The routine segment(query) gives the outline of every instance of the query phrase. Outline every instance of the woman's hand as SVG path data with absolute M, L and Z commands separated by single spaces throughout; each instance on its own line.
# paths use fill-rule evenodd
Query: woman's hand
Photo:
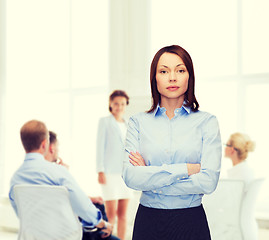
M 189 176 L 200 172 L 201 165 L 199 164 L 189 164 L 187 163 L 188 174 Z
M 133 153 L 135 152 L 131 152 L 131 154 L 129 156 L 130 160 L 128 161 L 134 166 L 146 166 L 145 162 L 143 158 L 140 154 L 139 152 Z
M 99 172 L 98 175 L 98 180 L 99 184 L 106 184 L 106 177 L 104 172 Z

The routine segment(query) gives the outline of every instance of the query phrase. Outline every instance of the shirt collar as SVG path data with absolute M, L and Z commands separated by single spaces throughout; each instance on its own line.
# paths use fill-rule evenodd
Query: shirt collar
M 153 113 L 155 117 L 156 116 L 160 114 L 164 114 L 162 113 L 166 112 L 166 108 L 164 107 L 160 107 L 159 103 Z M 189 114 L 190 114 L 191 110 L 190 107 L 188 107 L 184 106 L 185 102 L 185 100 L 181 108 L 179 108 L 175 109 L 175 114 L 176 114 L 183 110 L 184 111 Z
M 25 157 L 25 161 L 30 160 L 45 160 L 44 156 L 42 154 L 34 152 L 30 152 L 32 153 L 26 153 Z

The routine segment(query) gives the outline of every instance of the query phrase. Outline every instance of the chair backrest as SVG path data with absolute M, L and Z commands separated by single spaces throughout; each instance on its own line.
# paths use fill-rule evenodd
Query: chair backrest
M 14 196 L 18 211 L 18 215 L 20 220 L 19 240 L 81 240 L 82 236 L 82 227 L 77 217 L 74 213 L 71 206 L 67 189 L 62 186 L 40 185 L 16 185 L 14 188 Z
M 241 227 L 241 209 L 244 193 L 244 181 L 238 180 L 220 179 L 216 190 L 212 194 L 203 196 L 203 205 L 205 209 L 212 238 L 212 240 L 242 240 L 243 238 Z
M 255 179 L 252 181 L 246 186 L 244 200 L 242 206 L 241 223 L 242 231 L 244 236 L 244 240 L 254 240 L 258 239 L 258 228 L 257 223 L 255 217 L 255 210 L 256 202 L 261 186 L 265 179 L 263 178 L 258 178 L 260 179 Z

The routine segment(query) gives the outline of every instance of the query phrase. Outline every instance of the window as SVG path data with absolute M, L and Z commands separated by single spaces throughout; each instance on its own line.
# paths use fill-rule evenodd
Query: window
M 269 46 L 268 48 L 269 36 L 265 33 L 269 20 L 268 11 L 268 6 L 269 4 L 267 0 L 258 0 L 256 1 L 253 0 L 249 1 L 242 1 L 242 39 L 243 37 L 242 46 L 242 58 L 243 74 L 255 74 L 268 73 L 268 65 L 266 60 L 269 53 Z
M 108 68 L 108 1 L 94 1 L 94 8 L 92 7 L 93 1 L 82 0 L 70 1 L 60 0 L 56 1 L 52 0 L 10 0 L 6 2 L 7 32 L 7 65 L 5 131 L 4 179 L 4 193 L 8 191 L 10 177 L 23 161 L 24 153 L 19 136 L 20 127 L 28 120 L 37 119 L 45 122 L 48 128 L 58 134 L 60 145 L 60 155 L 70 166 L 70 170 L 85 192 L 92 193 L 98 191 L 97 175 L 95 173 L 95 143 L 98 118 L 107 114 Z M 91 186 L 96 186 L 95 190 Z
M 248 159 L 258 176 L 265 176 L 269 163 L 267 156 L 267 130 L 268 117 L 265 108 L 268 101 L 269 81 L 269 70 L 267 58 L 269 51 L 268 44 L 269 38 L 265 31 L 269 18 L 267 11 L 269 4 L 267 0 L 232 1 L 234 0 L 222 1 L 208 0 L 202 1 L 196 0 L 184 1 L 168 0 L 164 2 L 160 0 L 152 0 L 151 23 L 151 34 L 152 56 L 159 48 L 172 44 L 177 44 L 185 48 L 193 58 L 196 77 L 196 95 L 202 109 L 216 115 L 219 121 L 223 142 L 227 140 L 231 133 L 238 131 L 247 133 L 257 143 L 257 147 Z M 267 190 L 269 185 L 268 179 L 262 188 L 258 204 L 258 212 L 266 211 L 267 219 L 269 216 L 269 209 L 266 203 L 269 194 Z M 222 173 L 232 166 L 228 159 L 223 158 Z
M 268 146 L 268 140 L 269 130 L 267 126 L 269 121 L 269 117 L 266 108 L 266 104 L 268 100 L 269 83 L 263 84 L 248 84 L 246 91 L 245 119 L 246 128 L 246 132 L 252 137 L 256 144 L 255 152 L 250 153 L 250 163 L 253 169 L 255 169 L 255 174 L 262 177 L 266 178 L 268 175 L 268 156 L 267 152 Z M 263 217 L 265 212 L 269 211 L 268 203 L 269 195 L 268 187 L 269 185 L 269 181 L 267 178 L 263 185 L 260 193 L 258 201 L 260 203 L 257 208 Z
M 237 45 L 237 6 L 236 2 L 232 0 L 224 1 L 207 0 L 203 1 L 195 0 L 185 1 L 169 0 L 164 3 L 162 0 L 151 0 L 152 9 L 151 14 L 151 25 L 152 29 L 151 34 L 152 54 L 162 47 L 167 45 L 176 44 L 181 46 L 189 52 L 193 59 L 195 67 L 196 76 L 200 78 L 203 77 L 207 78 L 212 77 L 236 74 L 237 70 L 237 53 L 236 49 Z

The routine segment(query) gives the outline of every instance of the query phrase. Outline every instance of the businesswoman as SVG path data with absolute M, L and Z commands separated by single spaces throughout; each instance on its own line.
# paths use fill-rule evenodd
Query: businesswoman
M 123 177 L 127 185 L 131 188 L 142 191 L 139 207 L 136 216 L 133 233 L 133 240 L 157 239 L 162 240 L 207 240 L 211 239 L 205 212 L 201 203 L 203 195 L 211 193 L 215 190 L 219 178 L 221 157 L 221 142 L 218 123 L 216 117 L 206 112 L 198 111 L 199 106 L 194 93 L 195 80 L 193 66 L 190 55 L 180 46 L 172 45 L 160 49 L 154 57 L 151 66 L 150 78 L 153 103 L 151 109 L 147 112 L 138 113 L 130 118 L 128 126 L 126 141 L 126 155 L 123 168 Z
M 132 193 L 130 189 L 125 184 L 121 176 L 123 164 L 123 160 L 125 155 L 124 145 L 127 128 L 127 124 L 123 117 L 126 107 L 129 103 L 129 97 L 124 91 L 116 90 L 109 96 L 109 110 L 112 115 L 100 119 L 98 128 L 97 143 L 97 154 L 96 163 L 98 175 L 98 181 L 101 185 L 104 200 L 108 219 L 110 223 L 114 224 L 117 216 L 117 235 L 121 240 L 125 239 L 127 220 L 126 218 L 128 203 Z

